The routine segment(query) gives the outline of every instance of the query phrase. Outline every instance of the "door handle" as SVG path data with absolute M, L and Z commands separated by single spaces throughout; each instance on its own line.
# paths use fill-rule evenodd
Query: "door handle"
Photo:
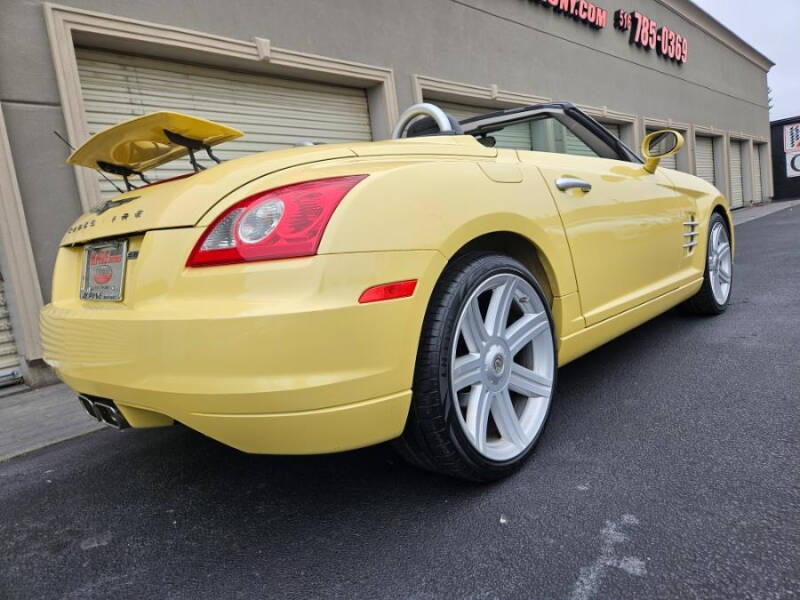
M 587 181 L 580 179 L 568 177 L 562 177 L 555 180 L 556 187 L 561 191 L 566 191 L 572 189 L 579 189 L 586 193 L 590 192 L 593 186 Z

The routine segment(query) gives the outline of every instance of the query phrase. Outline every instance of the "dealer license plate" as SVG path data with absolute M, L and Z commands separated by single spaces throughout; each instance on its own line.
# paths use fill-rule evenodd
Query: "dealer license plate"
M 127 254 L 127 240 L 113 240 L 88 244 L 84 246 L 82 279 L 80 294 L 81 299 L 90 300 L 115 301 L 121 301 L 123 292 Z

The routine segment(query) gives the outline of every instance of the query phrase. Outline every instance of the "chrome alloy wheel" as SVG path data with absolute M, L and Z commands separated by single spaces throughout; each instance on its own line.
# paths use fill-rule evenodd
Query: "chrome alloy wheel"
M 730 293 L 732 282 L 732 260 L 731 249 L 727 230 L 721 222 L 715 222 L 709 238 L 708 261 L 708 273 L 714 298 L 719 305 L 724 305 L 727 301 Z
M 523 453 L 539 435 L 548 413 L 556 367 L 551 326 L 544 304 L 530 283 L 518 275 L 508 273 L 490 276 L 471 294 L 460 313 L 452 346 L 450 377 L 453 398 L 458 400 L 460 424 L 477 452 L 490 460 L 508 461 Z

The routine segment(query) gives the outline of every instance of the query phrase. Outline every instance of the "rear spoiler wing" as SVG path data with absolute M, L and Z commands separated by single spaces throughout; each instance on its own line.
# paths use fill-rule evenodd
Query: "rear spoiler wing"
M 211 147 L 243 136 L 243 132 L 215 122 L 175 112 L 159 111 L 135 118 L 113 126 L 94 135 L 68 158 L 67 163 L 102 171 L 127 178 L 132 175 L 137 175 L 178 158 L 188 155 L 195 172 L 202 169 L 195 159 L 194 152 L 205 150 L 214 161 L 220 162 L 211 152 Z

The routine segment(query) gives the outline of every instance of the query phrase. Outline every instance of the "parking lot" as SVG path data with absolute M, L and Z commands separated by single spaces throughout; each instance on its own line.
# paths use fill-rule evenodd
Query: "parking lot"
M 333 456 L 297 457 L 247 456 L 181 427 L 160 430 L 92 433 L 0 464 L 0 598 L 541 598 L 786 598 L 800 593 L 800 267 L 800 209 L 794 208 L 742 225 L 737 229 L 737 258 L 732 305 L 725 315 L 711 319 L 668 313 L 562 369 L 551 420 L 535 455 L 519 473 L 500 483 L 481 487 L 408 468 L 387 445 Z

